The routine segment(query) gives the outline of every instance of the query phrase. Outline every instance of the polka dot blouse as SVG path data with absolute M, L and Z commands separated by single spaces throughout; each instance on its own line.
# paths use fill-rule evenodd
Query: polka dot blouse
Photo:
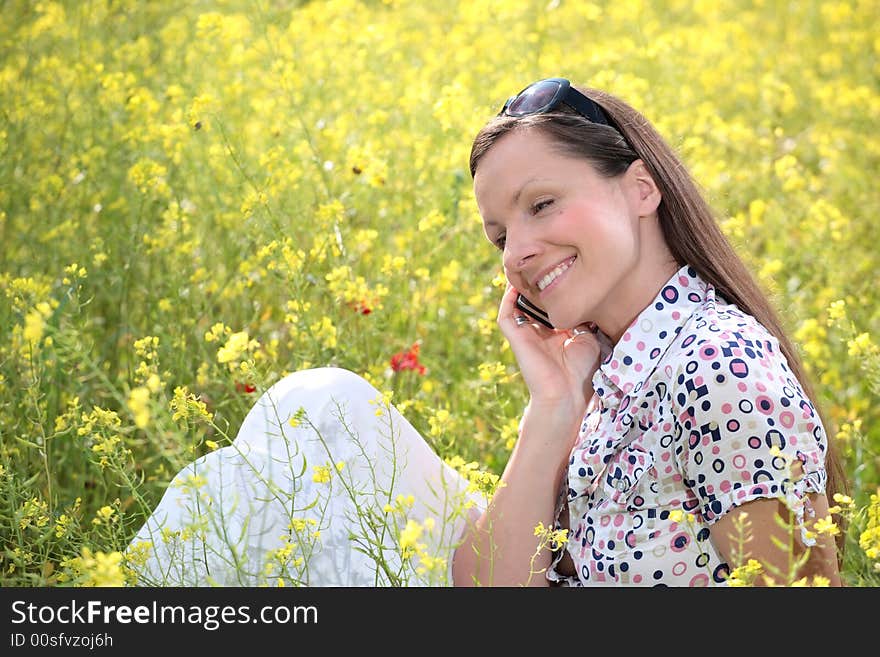
M 805 543 L 812 544 L 804 532 L 804 513 L 813 515 L 806 492 L 824 492 L 826 438 L 820 418 L 789 367 L 776 338 L 753 318 L 722 298 L 687 265 L 669 280 L 651 304 L 640 313 L 615 346 L 605 340 L 602 363 L 593 378 L 594 394 L 579 431 L 557 507 L 557 523 L 564 501 L 568 501 L 570 530 L 566 548 L 574 563 L 576 576 L 567 576 L 556 571 L 564 551 L 559 549 L 546 578 L 561 585 L 705 586 L 724 583 L 728 568 L 712 544 L 712 524 L 732 508 L 757 498 L 783 498 L 796 514 Z M 803 476 L 792 477 L 794 459 L 802 464 Z

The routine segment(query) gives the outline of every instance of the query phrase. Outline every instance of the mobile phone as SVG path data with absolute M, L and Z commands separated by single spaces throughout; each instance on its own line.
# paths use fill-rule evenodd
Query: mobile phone
M 535 305 L 520 293 L 518 293 L 515 302 L 516 307 L 527 315 L 548 328 L 553 329 L 554 327 L 550 322 L 547 313 L 542 309 Z

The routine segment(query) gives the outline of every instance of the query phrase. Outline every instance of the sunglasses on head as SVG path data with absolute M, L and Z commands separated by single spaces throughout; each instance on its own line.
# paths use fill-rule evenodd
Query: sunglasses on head
M 591 122 L 598 124 L 613 126 L 602 108 L 592 100 L 572 87 L 569 80 L 562 78 L 548 78 L 533 83 L 508 100 L 498 115 L 517 117 L 548 112 L 557 108 L 562 104 L 566 105 Z

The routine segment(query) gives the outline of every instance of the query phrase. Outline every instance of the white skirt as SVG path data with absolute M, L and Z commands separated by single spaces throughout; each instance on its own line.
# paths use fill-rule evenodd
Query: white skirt
M 271 585 L 330 586 L 422 586 L 451 584 L 452 555 L 466 526 L 487 504 L 484 495 L 468 491 L 468 480 L 441 460 L 395 408 L 381 403 L 381 394 L 360 376 L 341 368 L 319 368 L 292 373 L 271 387 L 250 410 L 232 444 L 201 457 L 176 475 L 160 502 L 129 545 L 126 557 L 142 586 L 250 586 Z

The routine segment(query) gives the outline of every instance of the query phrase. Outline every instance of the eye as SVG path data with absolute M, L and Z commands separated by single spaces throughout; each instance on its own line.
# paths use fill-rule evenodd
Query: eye
M 505 247 L 506 241 L 506 235 L 502 234 L 494 240 L 494 244 L 498 249 L 503 251 Z
M 531 210 L 532 214 L 536 214 L 552 204 L 554 202 L 553 199 L 543 199 L 536 202 L 532 205 Z

